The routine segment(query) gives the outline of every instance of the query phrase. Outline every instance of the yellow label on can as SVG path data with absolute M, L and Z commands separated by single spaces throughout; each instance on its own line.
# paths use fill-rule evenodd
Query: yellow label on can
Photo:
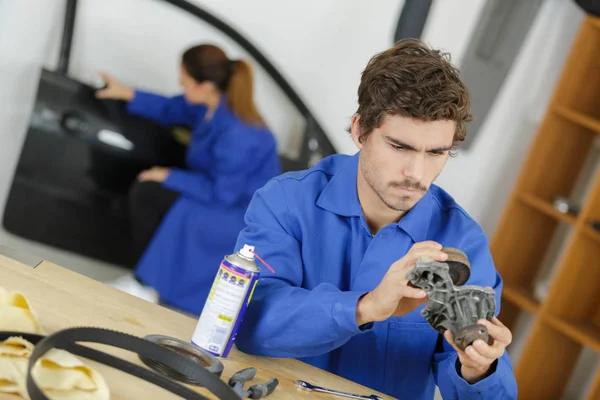
M 247 305 L 249 305 L 250 302 L 253 295 L 253 294 L 258 282 L 258 280 L 256 280 L 253 285 L 252 290 L 249 296 L 247 301 Z
M 232 322 L 232 318 L 225 316 L 221 314 L 219 314 L 218 317 L 220 319 L 227 322 Z

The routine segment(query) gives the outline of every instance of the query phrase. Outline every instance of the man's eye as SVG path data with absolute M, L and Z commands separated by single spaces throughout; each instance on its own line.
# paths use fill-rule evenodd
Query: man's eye
M 439 151 L 437 152 L 431 152 L 432 155 L 436 156 L 440 156 L 445 154 L 445 152 L 443 151 L 439 152 Z
M 404 150 L 407 149 L 403 146 L 398 145 L 390 144 L 392 147 L 393 148 L 396 150 Z

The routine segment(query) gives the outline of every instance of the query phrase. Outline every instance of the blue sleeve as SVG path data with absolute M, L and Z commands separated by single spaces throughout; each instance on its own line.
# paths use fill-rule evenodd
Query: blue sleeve
M 252 354 L 274 357 L 308 357 L 327 353 L 343 345 L 353 336 L 361 332 L 356 320 L 356 309 L 358 300 L 365 293 L 359 292 L 344 292 L 330 284 L 321 284 L 310 290 L 301 287 L 303 280 L 303 270 L 301 248 L 292 218 L 287 209 L 287 205 L 281 185 L 278 180 L 272 180 L 262 189 L 256 192 L 246 213 L 246 227 L 239 236 L 236 249 L 241 248 L 244 244 L 255 245 L 255 251 L 275 270 L 275 275 L 262 267 L 260 279 L 236 339 L 236 345 L 241 351 Z
M 244 198 L 248 201 L 249 195 L 266 183 L 267 178 L 258 176 L 252 176 L 251 172 L 255 169 L 254 165 L 262 165 L 270 162 L 277 157 L 276 142 L 254 144 L 242 141 L 246 133 L 241 127 L 220 134 L 218 141 L 213 147 L 212 152 L 214 164 L 210 174 L 195 171 L 172 168 L 167 178 L 163 183 L 164 187 L 178 192 L 203 203 L 216 203 L 224 205 L 234 205 Z M 272 174 L 269 178 L 274 177 L 280 170 L 273 168 Z
M 517 385 L 510 360 L 506 352 L 491 367 L 493 372 L 481 381 L 471 384 L 464 380 L 460 374 L 461 365 L 455 350 L 443 339 L 444 351 L 434 355 L 433 369 L 436 382 L 444 399 L 487 399 L 494 400 L 517 399 Z M 478 226 L 477 229 L 471 229 L 470 234 L 462 237 L 460 244 L 451 244 L 451 246 L 461 248 L 467 255 L 471 264 L 471 276 L 467 284 L 471 284 L 492 287 L 496 292 L 496 317 L 499 313 L 502 285 L 502 279 L 496 271 L 485 235 Z
M 167 126 L 176 125 L 191 127 L 198 123 L 206 112 L 206 106 L 189 104 L 183 96 L 167 97 L 142 91 L 135 91 L 133 99 L 128 103 L 127 108 L 128 112 L 145 118 L 150 119 Z

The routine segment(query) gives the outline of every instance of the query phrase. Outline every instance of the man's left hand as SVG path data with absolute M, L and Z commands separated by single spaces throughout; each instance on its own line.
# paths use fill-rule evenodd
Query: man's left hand
M 142 171 L 138 176 L 138 181 L 152 181 L 160 183 L 164 182 L 167 178 L 170 172 L 169 168 L 161 167 L 153 167 L 149 169 Z
M 479 320 L 478 323 L 486 327 L 491 338 L 493 338 L 493 344 L 489 345 L 482 340 L 479 339 L 462 351 L 454 344 L 452 334 L 448 329 L 444 334 L 447 341 L 457 352 L 461 366 L 461 374 L 464 379 L 471 384 L 476 383 L 487 376 L 493 362 L 502 356 L 506 348 L 512 341 L 512 332 L 496 318 L 494 317 L 491 322 L 487 320 Z

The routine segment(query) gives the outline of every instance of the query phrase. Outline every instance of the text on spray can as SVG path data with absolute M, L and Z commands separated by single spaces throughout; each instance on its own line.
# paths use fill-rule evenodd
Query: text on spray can
M 224 258 L 220 266 L 192 337 L 192 343 L 200 347 L 218 357 L 227 357 L 234 342 L 236 336 L 260 275 L 260 270 L 254 261 L 253 246 L 245 245 L 240 251 Z

